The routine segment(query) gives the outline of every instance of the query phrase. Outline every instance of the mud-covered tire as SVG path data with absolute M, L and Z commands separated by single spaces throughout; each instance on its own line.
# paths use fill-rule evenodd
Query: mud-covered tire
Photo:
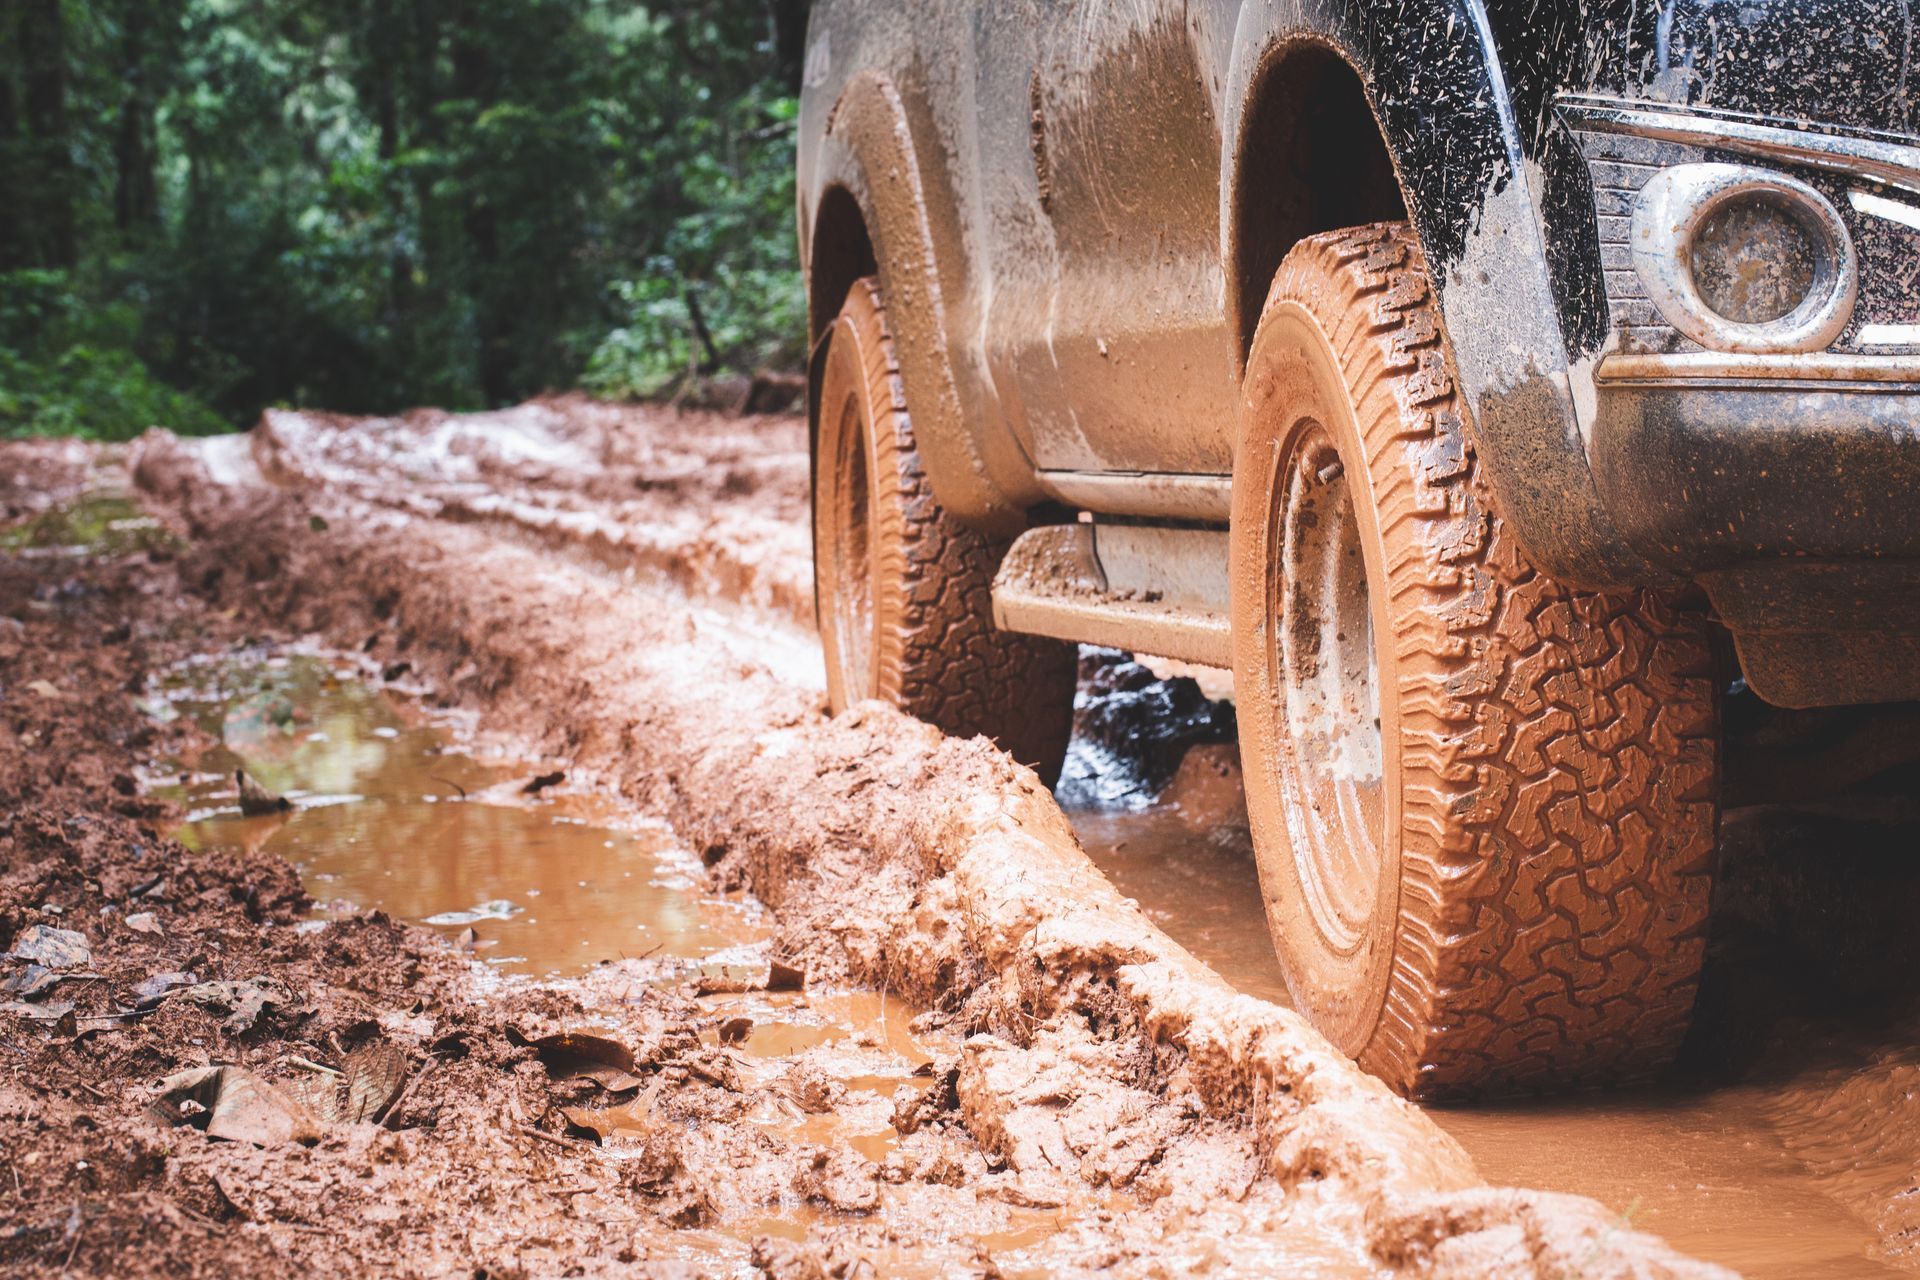
M 836 713 L 865 698 L 880 698 L 956 736 L 983 734 L 1050 783 L 1057 777 L 1070 733 L 1075 679 L 1075 648 L 1067 643 L 999 631 L 992 621 L 990 584 L 1008 544 L 982 535 L 947 516 L 934 497 L 919 457 L 878 282 L 869 277 L 854 284 L 832 329 L 819 384 L 813 470 L 816 614 L 826 659 L 829 701 Z
M 1718 704 L 1704 623 L 1653 593 L 1595 593 L 1568 588 L 1534 571 L 1513 541 L 1482 478 L 1421 253 L 1403 223 L 1321 234 L 1297 244 L 1276 274 L 1250 354 L 1235 466 L 1231 540 L 1235 673 L 1248 802 L 1270 925 L 1295 1002 L 1341 1048 L 1397 1089 L 1420 1097 L 1548 1087 L 1640 1077 L 1670 1059 L 1690 1017 L 1703 950 L 1717 839 Z

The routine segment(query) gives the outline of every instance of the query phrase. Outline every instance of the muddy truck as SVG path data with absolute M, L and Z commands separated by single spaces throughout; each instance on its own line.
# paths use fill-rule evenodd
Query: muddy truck
M 809 294 L 817 609 L 834 707 L 880 697 L 957 734 L 986 734 L 1045 776 L 1058 769 L 1070 728 L 1076 644 L 1106 645 L 1232 671 L 1250 819 L 1271 932 L 1295 1003 L 1331 1041 L 1397 1089 L 1419 1096 L 1618 1081 L 1652 1072 L 1675 1053 L 1695 1001 L 1715 872 L 1726 708 L 1756 697 L 1772 708 L 1844 707 L 1920 698 L 1920 148 L 1912 133 L 1912 29 L 1904 7 L 1863 0 L 1509 2 L 1505 0 L 1035 0 L 1025 5 L 821 0 L 810 19 L 798 152 L 799 228 Z

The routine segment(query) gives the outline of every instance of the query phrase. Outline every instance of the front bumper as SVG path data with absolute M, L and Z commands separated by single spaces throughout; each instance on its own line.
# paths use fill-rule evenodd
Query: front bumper
M 1744 673 L 1759 694 L 1781 705 L 1805 706 L 1920 698 L 1920 289 L 1920 146 L 1909 138 L 1673 104 L 1588 98 L 1562 98 L 1559 113 L 1588 161 L 1611 332 L 1592 376 L 1592 408 L 1583 427 L 1598 497 L 1637 556 L 1670 578 L 1701 583 L 1736 640 Z M 1673 166 L 1731 165 L 1800 182 L 1823 195 L 1845 223 L 1858 297 L 1823 349 L 1766 354 L 1707 349 L 1675 316 L 1635 259 L 1635 213 L 1643 187 Z
M 1735 638 L 1746 676 L 1758 693 L 1781 706 L 1807 706 L 1920 698 L 1920 357 L 1743 356 L 1610 356 L 1597 371 L 1599 411 L 1589 439 L 1589 454 L 1601 498 L 1638 554 L 1673 573 L 1702 583 Z

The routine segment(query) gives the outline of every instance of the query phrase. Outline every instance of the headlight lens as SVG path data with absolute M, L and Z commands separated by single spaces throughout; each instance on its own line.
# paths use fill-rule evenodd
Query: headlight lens
M 1652 303 L 1675 329 L 1708 350 L 1749 353 L 1816 352 L 1834 343 L 1849 322 L 1857 292 L 1857 267 L 1850 235 L 1830 202 L 1815 188 L 1786 174 L 1742 165 L 1704 163 L 1673 166 L 1654 175 L 1636 196 L 1631 227 L 1633 265 Z
M 1771 191 L 1738 195 L 1715 206 L 1700 222 L 1692 243 L 1692 275 L 1703 301 L 1717 314 L 1740 325 L 1759 325 L 1778 320 L 1794 312 L 1812 291 L 1818 274 L 1819 244 L 1798 213 Z

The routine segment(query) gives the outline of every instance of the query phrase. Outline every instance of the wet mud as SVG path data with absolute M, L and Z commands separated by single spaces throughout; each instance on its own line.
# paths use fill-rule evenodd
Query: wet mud
M 770 956 L 821 983 L 858 985 L 919 1007 L 913 1034 L 952 1036 L 959 1051 L 937 1065 L 926 1103 L 896 1114 L 895 1130 L 913 1140 L 931 1125 L 980 1151 L 1000 1203 L 1099 1209 L 1067 1220 L 1049 1244 L 1052 1270 L 1097 1257 L 1123 1271 L 1253 1270 L 1336 1275 L 1391 1269 L 1434 1275 L 1542 1274 L 1579 1265 L 1590 1274 L 1713 1275 L 1584 1198 L 1487 1186 L 1463 1150 L 1420 1112 L 1357 1071 L 1289 1010 L 1241 994 L 1159 929 L 1090 863 L 1050 794 L 982 742 L 954 742 L 873 703 L 828 721 L 816 689 L 781 673 L 818 657 L 802 633 L 760 627 L 760 653 L 741 646 L 739 620 L 577 551 L 413 508 L 425 481 L 323 480 L 289 439 L 260 432 L 241 449 L 211 450 L 152 436 L 131 461 L 146 498 L 193 540 L 184 575 L 203 600 L 408 670 L 437 699 L 570 764 L 570 778 L 667 820 L 702 861 L 710 890 L 750 889 L 772 913 Z M 869 1249 L 917 1239 L 914 1218 L 888 1213 L 808 1228 L 804 1256 L 844 1269 Z
M 181 586 L 200 569 L 188 550 L 0 559 L 0 951 L 0 1272 L 128 1276 L 258 1274 L 295 1267 L 327 1274 L 840 1274 L 851 1263 L 897 1275 L 1074 1274 L 1148 1252 L 1152 1231 L 1110 1225 L 1136 1202 L 1109 1189 L 1063 1182 L 1044 1195 L 960 1124 L 953 1092 L 959 1046 L 897 993 L 849 989 L 771 964 L 755 912 L 696 883 L 694 850 L 614 796 L 554 786 L 526 798 L 525 768 L 550 763 L 509 743 L 460 740 L 475 724 L 412 692 L 380 690 L 382 667 L 286 647 L 232 610 L 208 610 Z M 478 851 L 471 842 L 449 850 L 394 813 L 413 804 L 571 820 L 652 866 L 657 912 L 637 894 L 629 920 L 673 922 L 667 946 L 623 960 L 610 939 L 544 964 L 492 963 L 435 929 L 396 918 L 468 896 L 459 882 L 419 891 Z M 1254 1253 L 1298 1237 L 1297 1255 L 1354 1274 L 1351 1242 L 1278 1212 Z M 253 820 L 230 812 L 229 763 L 282 787 L 289 811 Z M 355 905 L 313 899 L 323 853 L 339 879 L 369 873 Z M 490 839 L 510 843 L 533 830 L 512 817 Z M 325 820 L 277 853 L 272 836 Z M 478 922 L 477 934 L 504 942 L 509 921 Z M 324 825 L 355 809 L 366 824 Z
M 724 420 L 555 402 L 501 415 L 359 424 L 312 416 L 202 446 L 151 436 L 127 459 L 91 457 L 77 486 L 133 481 L 164 541 L 71 555 L 3 557 L 5 609 L 34 639 L 5 653 L 0 785 L 45 799 L 62 840 L 117 804 L 136 807 L 64 852 L 0 831 L 0 942 L 57 920 L 102 919 L 69 1027 L 0 1013 L 0 1128 L 29 1230 L 0 1238 L 0 1263 L 118 1274 L 229 1272 L 290 1263 L 330 1270 L 846 1274 L 1710 1275 L 1863 1274 L 1904 1263 L 1908 1073 L 1892 925 L 1907 906 L 1898 795 L 1869 823 L 1798 813 L 1727 877 L 1729 945 L 1773 963 L 1719 965 L 1683 1075 L 1655 1092 L 1427 1113 L 1390 1096 L 1285 1009 L 1245 841 L 1228 707 L 1104 656 L 1082 694 L 1084 789 L 1070 811 L 984 743 L 950 741 L 876 704 L 825 717 L 811 638 L 771 582 L 806 583 L 804 435 L 794 419 Z M 149 1119 L 163 1077 L 229 1063 L 303 1098 L 312 1067 L 356 1072 L 376 1040 L 399 1054 L 412 1087 L 375 1124 L 326 1119 L 315 1144 L 259 1148 Z M 88 1024 L 137 1009 L 139 984 L 178 968 L 227 985 L 271 973 L 291 990 L 244 1032 L 231 1009 L 176 997 L 113 1034 Z M 183 891 L 153 908 L 164 939 L 127 928 L 145 859 L 174 867 Z M 291 802 L 285 815 L 239 815 L 235 766 Z M 89 713 L 31 692 L 40 678 L 87 691 Z M 14 496 L 12 529 L 61 506 Z M 678 520 L 703 531 L 676 552 Z
M 1920 1268 L 1912 1190 L 1920 1152 L 1912 1093 L 1920 1075 L 1911 931 L 1920 818 L 1904 771 L 1866 791 L 1820 805 L 1745 807 L 1727 817 L 1719 916 L 1702 1006 L 1683 1059 L 1659 1084 L 1641 1089 L 1435 1109 L 1431 1114 L 1491 1181 L 1593 1196 L 1630 1222 L 1693 1254 L 1756 1277 L 1837 1277 L 1904 1274 Z M 1201 748 L 1149 805 L 1074 808 L 1068 813 L 1089 854 L 1121 891 L 1144 901 L 1157 924 L 1241 989 L 1283 1003 L 1288 996 L 1267 938 L 1253 849 L 1243 814 L 1236 813 L 1238 763 L 1231 748 Z

